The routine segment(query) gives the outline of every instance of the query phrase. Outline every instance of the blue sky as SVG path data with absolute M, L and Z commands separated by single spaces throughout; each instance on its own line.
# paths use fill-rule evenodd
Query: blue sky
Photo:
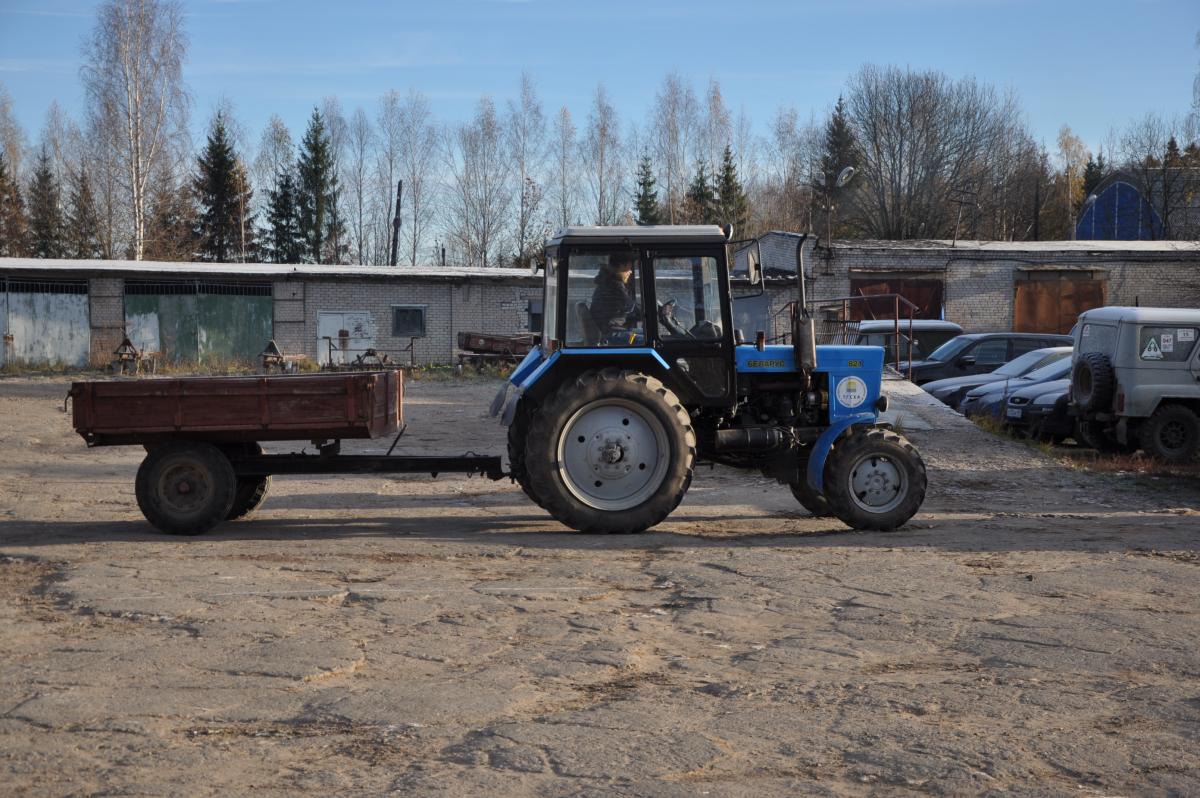
M 1109 131 L 1150 110 L 1172 115 L 1187 111 L 1200 57 L 1195 41 L 1200 25 L 1200 0 L 848 0 L 824 2 L 668 0 L 442 0 L 435 2 L 311 2 L 307 0 L 184 0 L 191 49 L 184 73 L 193 97 L 193 128 L 199 132 L 221 96 L 227 96 L 253 142 L 272 112 L 282 115 L 297 139 L 314 104 L 335 93 L 349 114 L 360 103 L 373 114 L 375 101 L 385 90 L 417 88 L 430 97 L 437 117 L 450 122 L 468 117 L 482 93 L 502 102 L 515 94 L 522 69 L 532 74 L 548 111 L 566 104 L 581 123 L 596 84 L 603 81 L 623 119 L 643 121 L 666 72 L 675 68 L 701 93 L 711 77 L 719 80 L 732 111 L 744 107 L 760 133 L 781 104 L 820 117 L 830 108 L 850 75 L 865 62 L 939 69 L 955 77 L 967 75 L 1017 92 L 1034 134 L 1052 150 L 1058 127 L 1067 123 L 1095 149 Z M 84 0 L 0 0 L 0 78 L 13 98 L 15 115 L 33 142 L 53 98 L 75 117 L 81 115 L 80 45 L 92 27 L 95 3 Z

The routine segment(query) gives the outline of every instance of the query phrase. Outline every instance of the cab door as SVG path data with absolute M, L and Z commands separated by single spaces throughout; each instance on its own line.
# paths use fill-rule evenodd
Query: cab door
M 732 328 L 727 316 L 729 304 L 724 251 L 722 247 L 675 247 L 651 250 L 648 254 L 647 318 L 655 347 L 677 373 L 693 390 L 692 402 L 702 405 L 722 406 L 730 400 L 733 388 Z

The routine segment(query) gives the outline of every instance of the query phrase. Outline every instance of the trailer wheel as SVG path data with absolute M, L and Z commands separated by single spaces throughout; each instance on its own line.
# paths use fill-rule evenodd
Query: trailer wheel
M 525 452 L 530 420 L 532 413 L 528 401 L 522 401 L 517 407 L 511 423 L 507 431 L 507 453 L 511 474 L 527 497 L 540 507 L 544 505 L 534 490 L 525 463 Z
M 214 445 L 198 442 L 171 442 L 156 448 L 147 455 L 138 470 L 135 487 L 138 504 L 147 520 L 163 533 L 181 535 L 197 535 L 206 532 L 228 517 L 235 497 L 237 482 L 230 460 Z
M 915 447 L 904 437 L 894 432 L 879 428 L 859 427 L 835 444 L 827 462 L 824 478 L 825 495 L 834 514 L 854 529 L 890 531 L 905 524 L 919 509 L 925 497 L 927 482 L 925 465 Z
M 269 494 L 272 481 L 271 475 L 259 477 L 237 477 L 234 499 L 226 519 L 231 521 L 249 518 L 264 502 Z M 259 456 L 264 453 L 261 445 L 256 442 L 220 446 L 221 451 L 229 458 Z
M 607 369 L 601 372 L 587 372 L 559 387 L 530 422 L 524 462 L 544 508 L 559 521 L 581 532 L 626 534 L 640 532 L 661 522 L 678 506 L 691 482 L 697 442 L 689 417 L 676 396 L 657 379 L 641 373 Z
M 825 496 L 811 488 L 807 483 L 806 467 L 802 466 L 797 478 L 788 484 L 793 495 L 803 508 L 807 510 L 812 516 L 818 518 L 831 517 L 835 515 Z

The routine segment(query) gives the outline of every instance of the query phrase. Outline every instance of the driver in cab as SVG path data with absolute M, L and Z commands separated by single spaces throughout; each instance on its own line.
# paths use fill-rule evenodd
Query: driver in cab
M 590 313 L 602 340 L 608 342 L 631 342 L 640 332 L 638 325 L 641 320 L 641 313 L 637 302 L 635 283 L 633 276 L 633 253 L 624 252 L 611 254 L 594 279 L 595 285 L 590 304 Z

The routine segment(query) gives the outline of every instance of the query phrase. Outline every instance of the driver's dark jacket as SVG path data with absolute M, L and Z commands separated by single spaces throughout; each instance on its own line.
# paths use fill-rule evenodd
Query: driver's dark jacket
M 627 329 L 640 318 L 634 293 L 633 277 L 626 283 L 608 270 L 601 270 L 597 275 L 590 305 L 590 313 L 602 336 L 617 331 Z

